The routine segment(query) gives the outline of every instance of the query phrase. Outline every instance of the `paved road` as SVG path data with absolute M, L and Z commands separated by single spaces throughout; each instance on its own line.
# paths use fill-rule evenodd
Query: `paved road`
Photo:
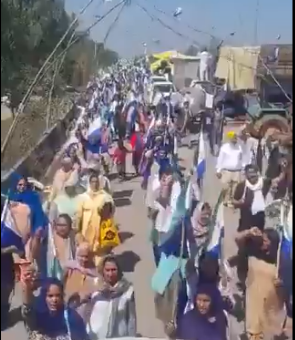
M 138 332 L 141 336 L 154 337 L 164 337 L 163 329 L 161 324 L 155 317 L 153 294 L 150 288 L 150 281 L 154 268 L 152 252 L 148 239 L 149 233 L 143 192 L 140 188 L 140 179 L 135 179 L 122 183 L 116 181 L 112 183 L 115 193 L 115 198 L 117 206 L 116 218 L 119 224 L 120 230 L 125 239 L 123 243 L 116 251 L 121 257 L 125 264 L 125 269 L 127 277 L 134 283 L 136 295 L 138 322 Z M 207 175 L 205 181 L 205 199 L 212 204 L 216 202 L 220 189 L 220 185 L 215 176 L 215 159 L 212 157 L 208 159 L 207 168 Z M 238 215 L 229 210 L 225 212 L 226 234 L 225 247 L 227 256 L 233 255 L 236 250 L 234 242 L 234 235 L 237 225 Z M 2 340 L 26 339 L 23 327 L 21 323 L 17 323 L 11 328 L 1 334 Z M 187 168 L 191 166 L 192 152 L 183 147 L 180 151 L 181 165 Z M 243 329 L 243 323 L 237 323 L 235 319 L 230 320 L 232 332 L 231 340 L 237 340 Z M 17 294 L 14 300 L 14 307 L 18 306 L 20 301 L 19 294 Z

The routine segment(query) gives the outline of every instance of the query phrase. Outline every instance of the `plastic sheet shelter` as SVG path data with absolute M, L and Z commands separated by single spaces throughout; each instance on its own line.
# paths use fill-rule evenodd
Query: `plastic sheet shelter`
M 171 57 L 176 54 L 177 54 L 177 51 L 167 51 L 160 53 L 154 54 L 150 57 L 155 61 L 150 65 L 152 72 L 153 72 L 158 69 L 161 65 L 162 61 L 166 61 L 169 67 L 173 66 L 172 65 L 170 62 Z
M 225 46 L 220 48 L 219 57 L 215 74 L 215 77 L 225 80 L 230 89 L 234 91 L 243 90 L 253 90 L 257 88 L 257 73 L 258 63 L 261 47 L 233 47 Z
M 172 64 L 168 61 L 170 60 L 160 59 L 158 60 L 157 60 L 150 65 L 151 71 L 153 72 L 157 70 L 157 69 L 161 67 L 161 64 L 163 60 L 167 61 L 168 67 L 172 67 Z
M 153 54 L 152 56 L 154 59 L 161 60 L 165 60 L 169 61 L 172 56 L 177 55 L 177 51 L 165 51 L 165 52 Z
M 151 70 L 154 71 L 161 66 L 162 61 L 166 61 L 167 62 L 169 67 L 173 67 L 172 66 L 171 60 L 175 57 L 185 57 L 185 56 L 177 52 L 178 51 L 167 51 L 160 53 L 153 54 L 151 57 L 154 61 L 151 65 Z

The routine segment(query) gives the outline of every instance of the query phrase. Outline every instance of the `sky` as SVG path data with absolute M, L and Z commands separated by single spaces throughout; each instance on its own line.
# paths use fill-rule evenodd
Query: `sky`
M 245 45 L 257 45 L 278 42 L 277 37 L 281 36 L 280 43 L 292 43 L 292 0 L 155 0 L 131 0 L 131 4 L 123 10 L 119 20 L 106 40 L 106 47 L 115 50 L 121 57 L 126 58 L 142 54 L 146 48 L 148 53 L 172 50 L 183 51 L 196 42 L 203 46 L 208 43 L 210 34 L 224 40 L 225 44 L 238 46 Z M 121 0 L 110 0 L 106 3 L 101 0 L 95 0 L 92 4 L 80 18 L 80 29 L 86 29 L 95 21 L 95 16 L 101 16 Z M 109 28 L 120 10 L 119 8 L 91 30 L 91 37 L 98 42 L 103 41 Z M 66 0 L 66 8 L 68 12 L 78 13 L 90 0 Z M 181 37 L 170 31 L 157 21 L 158 18 L 184 36 Z M 173 13 L 179 6 L 184 10 L 178 19 L 173 18 Z M 153 18 L 152 20 L 137 4 L 144 6 Z M 197 33 L 188 27 L 189 26 L 207 33 L 205 34 Z M 230 36 L 230 32 L 235 32 L 234 37 Z

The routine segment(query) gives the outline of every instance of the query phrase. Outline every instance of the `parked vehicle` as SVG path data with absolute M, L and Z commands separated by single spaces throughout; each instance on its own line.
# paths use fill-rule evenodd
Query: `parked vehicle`
M 167 80 L 165 76 L 164 76 L 155 75 L 151 77 L 150 80 L 151 84 L 153 84 L 161 82 L 166 82 Z
M 171 95 L 176 92 L 176 89 L 173 83 L 171 82 L 164 81 L 162 82 L 157 82 L 153 84 L 152 84 L 149 96 L 149 103 L 153 104 L 155 99 L 158 96 L 156 95 L 160 95 L 163 97 L 170 95 Z

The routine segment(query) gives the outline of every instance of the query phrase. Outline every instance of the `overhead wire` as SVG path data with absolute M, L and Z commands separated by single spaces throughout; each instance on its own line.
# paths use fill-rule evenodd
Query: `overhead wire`
M 108 16 L 120 6 L 125 3 L 126 0 L 122 0 L 122 1 L 115 5 L 110 9 L 102 16 L 98 18 L 87 28 L 70 43 L 64 50 L 60 52 L 56 58 L 57 59 L 59 58 L 66 53 L 67 53 L 70 48 L 80 40 L 89 34 L 91 30 Z M 51 68 L 54 62 L 53 61 L 51 65 L 49 65 L 48 69 Z
M 53 50 L 42 65 L 34 79 L 19 105 L 13 121 L 5 138 L 1 147 L 1 158 L 5 150 L 9 140 L 16 127 L 16 124 L 20 116 L 23 112 L 26 103 L 39 79 L 46 67 L 49 62 L 53 57 L 72 29 L 78 21 L 79 17 L 85 13 L 85 12 L 94 1 L 95 0 L 89 0 L 87 4 L 80 10 L 78 14 L 70 24 L 68 28 L 58 42 Z
M 114 29 L 120 18 L 124 9 L 128 4 L 126 0 L 125 0 L 117 15 L 112 23 L 109 27 L 106 33 L 103 43 L 105 44 L 109 37 L 111 33 Z
M 195 42 L 195 40 L 190 37 L 189 36 L 177 31 L 170 26 L 168 25 L 162 20 L 154 16 L 143 6 L 138 2 L 135 3 L 149 16 L 152 21 L 157 21 L 163 26 L 167 29 L 171 31 L 178 36 L 190 41 Z M 229 61 L 235 62 L 241 66 L 253 70 L 255 70 L 255 68 L 251 66 L 244 64 L 240 62 L 237 62 L 229 57 L 222 56 L 222 58 L 223 58 Z
M 93 28 L 106 17 L 110 14 L 117 8 L 121 5 L 125 3 L 126 0 L 122 0 L 122 1 L 115 5 L 102 16 L 95 20 L 93 24 L 88 27 L 82 36 L 76 37 L 55 59 L 50 65 L 48 65 L 67 36 L 77 22 L 79 18 L 93 2 L 95 0 L 90 0 L 83 8 L 79 13 L 76 18 L 72 21 L 69 27 L 57 44 L 54 49 L 42 65 L 30 86 L 22 100 L 19 106 L 13 121 L 5 138 L 1 147 L 1 159 L 8 145 L 8 142 L 16 127 L 16 125 L 20 116 L 23 112 L 25 105 L 33 90 L 37 83 L 48 70 L 62 57 L 66 54 L 69 49 L 83 37 L 88 34 L 91 30 Z
M 51 88 L 50 89 L 48 104 L 47 110 L 46 127 L 46 131 L 48 130 L 51 111 L 51 104 L 53 89 L 54 91 L 55 81 L 56 77 L 60 70 L 63 64 L 69 48 L 75 43 L 74 39 L 77 31 L 73 31 L 73 32 L 64 51 L 62 51 L 62 55 L 60 56 L 61 60 L 60 63 L 57 63 L 55 69 Z M 121 9 L 120 10 L 112 23 L 107 31 L 106 35 L 103 41 L 103 44 L 105 44 L 110 34 L 119 20 L 120 17 L 126 5 L 126 1 L 123 1 L 110 9 L 105 15 L 100 17 L 96 19 L 95 25 L 99 22 L 101 21 L 108 15 L 121 5 L 122 5 Z M 94 27 L 92 23 L 91 28 L 93 28 Z M 81 39 L 81 36 L 77 38 Z M 86 30 L 89 31 L 89 29 Z
M 139 6 L 146 14 L 152 21 L 156 21 L 158 22 L 164 27 L 168 30 L 170 31 L 181 38 L 195 42 L 197 45 L 198 43 L 193 40 L 182 33 L 178 31 L 177 31 L 172 27 L 164 22 L 164 21 L 157 17 L 152 15 L 147 9 L 138 2 L 136 2 L 137 6 Z
M 287 99 L 292 103 L 292 99 L 290 97 L 286 92 L 274 75 L 273 73 L 265 63 L 262 57 L 258 53 L 258 57 L 263 66 L 276 84 L 280 89 Z M 210 36 L 210 37 L 220 39 L 210 33 L 193 27 L 188 24 L 186 24 L 186 26 L 196 32 Z M 154 5 L 153 8 L 160 13 L 170 17 L 169 14 L 162 10 L 158 8 Z M 256 10 L 258 13 L 259 7 L 259 0 L 257 0 L 257 6 Z M 268 81 L 266 77 L 264 76 L 263 75 L 264 80 Z M 256 41 L 257 39 L 257 32 L 256 33 Z M 241 16 L 239 16 L 240 20 L 241 22 Z M 256 22 L 258 19 L 259 18 L 256 18 Z M 222 40 L 222 44 L 224 41 L 225 40 Z M 257 27 L 256 26 L 256 31 L 257 31 Z
M 195 40 L 177 31 L 170 26 L 168 25 L 162 20 L 154 16 L 143 6 L 138 2 L 135 3 L 149 16 L 152 21 L 156 21 L 166 28 L 171 31 L 175 34 L 180 37 L 183 37 L 190 40 L 197 45 L 200 43 L 196 43 Z M 260 55 L 258 53 L 258 57 L 261 62 L 262 65 L 266 70 L 276 84 L 280 89 L 287 99 L 292 103 L 292 99 L 290 97 L 283 88 L 272 72 L 265 63 Z M 220 56 L 220 57 L 237 64 L 242 67 L 243 67 L 257 71 L 257 68 L 238 62 L 231 58 L 223 56 Z M 211 37 L 212 38 L 218 38 L 210 33 L 193 27 L 187 24 L 186 26 L 194 31 L 198 33 L 205 34 Z M 153 8 L 160 13 L 170 17 L 170 15 L 162 10 L 158 9 L 154 4 Z M 269 83 L 269 81 L 266 76 L 261 74 L 262 75 L 257 75 L 259 76 Z M 223 44 L 224 40 L 222 40 Z
M 49 133 L 48 132 L 50 121 L 51 111 L 52 97 L 55 85 L 56 78 L 60 71 L 64 63 L 66 57 L 66 53 L 63 54 L 65 55 L 62 55 L 59 62 L 56 62 L 55 68 L 52 81 L 51 86 L 49 93 L 47 109 L 46 124 L 46 128 L 45 133 Z M 67 44 L 67 46 L 69 46 L 75 37 L 76 31 L 74 30 Z
M 214 38 L 218 38 L 212 34 L 213 33 L 207 32 L 205 31 L 192 26 L 186 23 L 185 25 L 191 30 L 195 31 L 194 32 L 209 36 L 209 37 Z M 170 15 L 166 12 L 160 9 L 154 5 L 153 4 L 153 8 L 158 12 L 170 18 L 171 18 L 171 15 Z
M 262 57 L 259 55 L 258 57 L 263 66 L 266 70 L 268 75 L 270 75 L 273 80 L 280 89 L 285 96 L 287 100 L 288 99 L 290 103 L 293 103 L 293 101 L 292 99 L 287 93 L 277 79 L 274 74 L 270 69 L 265 63 Z
M 105 46 L 108 39 L 110 35 L 114 29 L 120 18 L 125 7 L 128 6 L 128 0 L 125 0 L 118 4 L 120 5 L 118 6 L 122 5 L 114 20 L 109 27 L 103 40 L 103 43 L 95 54 L 99 54 L 102 48 Z M 117 5 L 116 9 L 118 7 Z

